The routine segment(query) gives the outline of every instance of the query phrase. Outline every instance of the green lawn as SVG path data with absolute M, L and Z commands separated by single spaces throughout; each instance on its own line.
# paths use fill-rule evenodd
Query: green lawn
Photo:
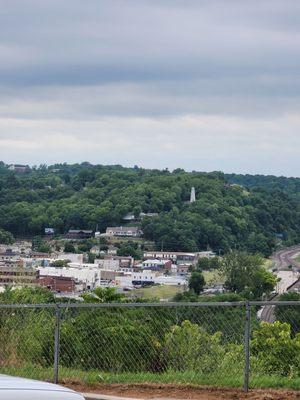
M 171 371 L 158 374 L 148 372 L 134 373 L 111 373 L 94 370 L 87 371 L 62 367 L 59 368 L 59 382 L 67 384 L 70 383 L 76 383 L 86 385 L 104 384 L 153 383 L 187 385 L 223 387 L 241 388 L 243 385 L 243 371 L 239 374 L 222 371 L 218 373 L 201 375 L 193 371 L 177 372 Z M 53 367 L 43 367 L 39 365 L 29 364 L 21 366 L 0 366 L 0 373 L 40 380 L 53 381 Z M 293 378 L 278 376 L 253 375 L 250 378 L 250 388 L 288 388 L 298 390 L 300 389 L 300 377 Z
M 143 288 L 137 289 L 127 294 L 130 297 L 134 296 L 132 297 L 151 299 L 155 299 L 153 298 L 159 299 L 170 300 L 179 292 L 183 292 L 184 288 L 181 286 L 160 285 L 158 286 L 154 286 L 146 288 Z
M 204 270 L 203 273 L 205 280 L 205 281 L 207 285 L 224 284 L 225 280 L 225 279 L 220 270 Z

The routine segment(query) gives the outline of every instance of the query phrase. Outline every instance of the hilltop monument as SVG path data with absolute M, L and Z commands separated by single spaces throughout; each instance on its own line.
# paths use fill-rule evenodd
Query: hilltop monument
M 195 189 L 193 186 L 191 189 L 190 199 L 190 203 L 192 203 L 196 201 Z

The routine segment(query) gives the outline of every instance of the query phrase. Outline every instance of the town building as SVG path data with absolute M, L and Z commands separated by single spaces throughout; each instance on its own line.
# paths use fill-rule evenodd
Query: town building
M 25 268 L 20 265 L 6 265 L 4 266 L 0 266 L 0 285 L 4 285 L 21 286 L 26 285 L 26 286 L 35 284 L 38 277 L 38 271 L 33 268 Z
M 190 271 L 191 265 L 189 264 L 179 264 L 177 267 L 177 274 L 181 276 L 186 276 Z
M 113 255 L 115 256 L 106 255 L 105 254 L 104 259 L 111 260 L 118 260 L 120 268 L 129 268 L 133 267 L 134 263 L 134 258 L 131 256 L 119 256 Z M 96 259 L 95 261 L 97 262 Z
M 55 292 L 62 293 L 71 293 L 75 291 L 76 289 L 75 281 L 74 279 L 70 277 L 56 276 L 41 276 L 36 282 L 39 286 L 46 287 L 50 290 Z
M 38 267 L 40 277 L 46 277 L 50 276 L 55 277 L 63 277 L 72 278 L 76 284 L 81 284 L 84 289 L 91 290 L 100 285 L 101 277 L 101 273 L 100 269 L 92 264 L 88 268 L 85 264 L 80 264 L 80 265 L 64 267 L 63 268 L 57 267 L 50 267 L 52 266 L 44 267 Z
M 161 260 L 155 259 L 148 259 L 142 262 L 142 268 L 145 270 L 160 271 L 164 271 L 168 270 L 169 271 L 171 270 L 172 262 L 171 260 L 167 260 L 159 259 Z
M 84 255 L 81 253 L 58 253 L 53 257 L 57 260 L 69 260 L 70 262 L 79 263 L 83 263 Z
M 190 264 L 195 265 L 200 257 L 211 257 L 215 254 L 210 251 L 198 252 L 191 253 L 185 252 L 160 251 L 146 251 L 143 255 L 144 259 L 167 259 L 178 265 L 179 264 Z
M 119 258 L 108 258 L 106 259 L 96 259 L 94 260 L 94 264 L 98 266 L 101 269 L 106 270 L 117 271 L 120 269 L 121 259 Z
M 48 253 L 32 251 L 29 255 L 30 258 L 37 259 L 42 259 L 49 258 L 50 256 L 50 254 Z
M 158 274 L 156 272 L 144 270 L 143 271 L 137 272 L 133 272 L 132 275 L 132 285 L 136 286 L 141 285 L 153 285 L 155 282 L 155 278 L 156 278 Z
M 160 285 L 179 286 L 187 286 L 187 281 L 185 277 L 179 276 L 166 276 L 161 273 L 157 271 L 142 270 L 137 272 L 130 272 L 122 274 L 117 275 L 115 279 L 116 285 L 122 288 L 130 288 L 142 286 Z
M 8 248 L 0 253 L 0 266 L 4 267 L 21 266 L 22 264 L 20 253 L 16 252 L 15 253 L 12 249 Z

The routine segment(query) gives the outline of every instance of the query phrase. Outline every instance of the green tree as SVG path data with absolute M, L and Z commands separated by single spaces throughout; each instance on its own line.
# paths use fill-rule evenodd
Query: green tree
M 39 252 L 46 253 L 51 253 L 51 246 L 48 244 L 44 242 L 42 243 L 37 247 L 37 251 Z
M 192 290 L 198 295 L 202 292 L 205 285 L 205 280 L 203 274 L 200 272 L 194 271 L 194 273 L 193 271 L 189 280 L 189 289 Z
M 278 280 L 274 274 L 268 271 L 265 268 L 261 267 L 254 272 L 253 276 L 252 287 L 251 289 L 255 298 L 258 299 L 262 299 L 263 295 L 267 295 L 271 293 L 274 289 L 276 286 Z
M 88 252 L 88 263 L 94 263 L 96 256 L 94 253 Z
M 250 254 L 243 251 L 235 251 L 230 253 L 229 253 L 223 257 L 222 268 L 226 280 L 225 285 L 230 291 L 244 294 L 246 297 L 260 299 L 263 294 L 268 294 L 275 288 L 277 280 L 275 276 L 263 268 L 263 260 L 260 255 L 255 254 L 255 255 Z
M 173 301 L 176 302 L 197 302 L 198 300 L 198 295 L 193 291 L 195 290 L 188 290 L 190 291 L 179 292 L 174 296 Z
M 95 289 L 90 293 L 83 294 L 82 297 L 86 303 L 105 303 L 118 302 L 122 301 L 123 298 L 124 300 L 124 295 L 117 292 L 115 288 L 108 287 L 104 288 L 100 287 L 98 287 Z
M 12 234 L 10 232 L 3 230 L 5 229 L 0 229 L 0 243 L 5 244 L 12 244 L 14 242 L 14 238 Z
M 14 289 L 13 288 L 6 286 L 4 292 L 0 293 L 0 302 L 8 304 L 32 304 L 51 303 L 55 302 L 55 298 L 53 293 L 49 290 L 38 286 L 36 287 L 27 287 Z
M 67 242 L 64 247 L 64 252 L 67 253 L 76 253 L 76 250 L 73 244 L 69 242 Z
M 142 253 L 138 246 L 138 243 L 131 241 L 127 241 L 129 242 L 125 242 L 121 243 L 120 247 L 117 251 L 117 255 L 120 256 L 131 256 L 136 259 L 142 259 Z
M 57 260 L 53 261 L 50 265 L 52 266 L 50 267 L 62 268 L 67 267 L 71 261 L 69 260 L 65 260 L 65 259 L 63 260 Z
M 200 257 L 197 263 L 196 269 L 201 272 L 201 271 L 206 270 L 216 269 L 220 268 L 221 264 L 220 258 L 218 257 L 214 257 L 210 258 L 206 257 L 202 257 L 201 259 Z
M 299 306 L 290 305 L 280 306 L 280 305 L 275 307 L 275 311 L 276 319 L 283 323 L 288 323 L 291 327 L 291 331 L 293 335 L 294 335 L 300 332 L 300 310 Z M 296 292 L 286 292 L 279 296 L 279 301 L 300 301 L 300 294 Z

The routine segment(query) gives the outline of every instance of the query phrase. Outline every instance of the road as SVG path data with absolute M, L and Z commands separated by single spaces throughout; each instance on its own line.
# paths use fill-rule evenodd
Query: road
M 295 258 L 300 252 L 300 245 L 296 245 L 277 252 L 273 254 L 271 258 L 274 262 L 273 270 L 274 272 L 280 280 L 277 285 L 276 295 L 271 300 L 277 300 L 280 294 L 285 292 L 298 283 L 299 278 L 300 264 Z M 271 323 L 275 321 L 274 306 L 264 306 L 261 310 L 259 314 L 261 321 L 269 322 Z M 291 265 L 293 266 L 292 270 L 287 269 Z

